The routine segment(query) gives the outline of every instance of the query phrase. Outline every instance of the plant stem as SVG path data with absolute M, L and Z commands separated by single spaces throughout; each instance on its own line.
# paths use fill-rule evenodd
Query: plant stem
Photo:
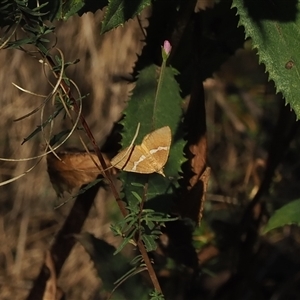
M 125 218 L 128 214 L 123 201 L 122 201 L 116 188 L 113 182 L 111 173 L 109 171 L 100 149 L 96 143 L 95 139 L 82 113 L 80 113 L 79 117 L 82 125 L 85 131 L 93 146 L 95 152 L 98 157 L 105 176 L 109 183 L 110 188 L 123 216 Z M 147 267 L 148 272 L 153 285 L 156 290 L 160 293 L 162 293 L 162 291 L 155 272 L 152 265 L 147 252 L 143 243 L 139 240 L 136 241 L 140 252 Z M 60 84 L 61 87 L 68 96 L 72 103 L 75 112 L 79 114 L 79 107 L 75 99 L 72 95 L 69 87 L 63 79 Z M 53 70 L 55 66 L 53 59 L 48 55 L 46 57 L 49 64 Z M 58 75 L 54 70 L 54 76 L 59 77 L 59 73 Z

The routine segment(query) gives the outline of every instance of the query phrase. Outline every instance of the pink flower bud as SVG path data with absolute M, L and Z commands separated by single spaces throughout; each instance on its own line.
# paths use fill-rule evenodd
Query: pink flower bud
M 167 40 L 165 40 L 164 43 L 163 48 L 166 54 L 167 54 L 168 56 L 171 51 L 172 47 L 169 41 Z

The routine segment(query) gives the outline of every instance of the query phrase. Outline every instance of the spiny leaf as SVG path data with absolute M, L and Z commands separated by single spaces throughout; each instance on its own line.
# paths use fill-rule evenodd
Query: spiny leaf
M 159 195 L 163 195 L 168 193 L 172 193 L 170 178 L 174 179 L 178 178 L 181 165 L 185 159 L 183 155 L 184 140 L 179 137 L 182 137 L 181 119 L 182 115 L 181 104 L 181 100 L 179 87 L 174 77 L 178 72 L 168 66 L 161 75 L 160 70 L 156 65 L 151 65 L 140 72 L 133 94 L 126 110 L 124 120 L 121 122 L 124 127 L 122 134 L 122 143 L 124 147 L 128 146 L 131 142 L 139 122 L 141 124 L 138 136 L 134 144 L 140 144 L 145 135 L 157 129 L 167 125 L 171 128 L 172 134 L 172 141 L 169 158 L 164 170 L 165 178 L 158 174 L 145 175 L 125 172 L 120 176 L 124 183 L 123 190 L 128 203 L 137 203 L 137 199 L 133 196 L 132 191 L 140 195 L 144 195 L 144 186 L 147 182 L 146 197 L 147 200 L 154 198 Z M 140 184 L 140 186 L 133 186 L 132 182 Z M 158 85 L 158 78 L 160 78 L 160 82 Z
M 295 111 L 299 120 L 300 114 L 299 85 L 300 79 L 300 55 L 298 42 L 300 38 L 300 3 L 295 1 L 284 1 L 280 0 L 264 1 L 260 1 L 246 0 L 248 1 L 233 0 L 233 7 L 235 7 L 240 18 L 240 24 L 245 27 L 246 37 L 251 37 L 253 46 L 258 52 L 260 62 L 264 63 L 270 79 L 274 80 L 276 86 L 277 92 L 281 92 L 287 101 Z
M 268 223 L 264 229 L 262 233 L 266 233 L 271 230 L 280 227 L 287 225 L 295 224 L 300 225 L 300 199 L 287 204 L 276 211 L 272 217 L 270 218 Z
M 109 0 L 109 2 L 104 19 L 102 23 L 101 34 L 102 34 L 112 29 L 124 24 L 128 20 L 133 18 L 137 15 L 140 14 L 143 9 L 151 4 L 151 0 Z
M 171 151 L 169 160 L 174 160 L 174 164 L 178 168 L 169 168 L 167 162 L 167 167 L 171 174 L 166 170 L 166 175 L 173 175 L 176 176 L 182 162 L 176 160 L 183 154 L 183 143 L 177 144 L 181 142 L 175 139 L 181 126 L 177 125 L 181 123 L 182 113 L 181 105 L 182 101 L 180 94 L 179 86 L 174 77 L 178 72 L 170 67 L 166 68 L 161 79 L 159 91 L 157 93 L 158 83 L 158 79 L 160 70 L 156 65 L 151 65 L 140 72 L 132 97 L 125 112 L 125 119 L 121 122 L 124 127 L 122 134 L 122 142 L 123 146 L 128 146 L 131 142 L 139 122 L 141 124 L 138 136 L 134 144 L 140 144 L 145 135 L 156 129 L 166 126 L 170 126 L 172 133 L 172 140 Z M 173 158 L 174 154 L 178 157 Z
M 57 19 L 62 19 L 66 21 L 67 19 L 76 14 L 84 7 L 85 3 L 85 1 L 83 0 L 68 0 L 62 2 L 56 16 Z

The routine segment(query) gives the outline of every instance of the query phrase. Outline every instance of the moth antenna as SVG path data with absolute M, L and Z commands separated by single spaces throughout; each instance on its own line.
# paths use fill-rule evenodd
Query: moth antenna
M 140 128 L 140 121 L 137 126 L 137 128 L 134 136 L 124 155 L 118 160 L 120 161 L 115 162 L 114 165 L 112 165 L 105 170 L 107 170 L 112 168 L 124 159 L 131 150 L 134 145 L 136 139 L 138 135 Z

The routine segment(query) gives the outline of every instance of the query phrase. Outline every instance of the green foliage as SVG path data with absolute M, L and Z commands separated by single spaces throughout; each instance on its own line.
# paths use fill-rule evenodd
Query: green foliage
M 169 216 L 151 209 L 146 209 L 140 208 L 136 205 L 132 205 L 131 207 L 127 207 L 128 214 L 123 220 L 116 224 L 111 227 L 114 234 L 125 238 L 115 253 L 116 254 L 122 250 L 129 242 L 134 243 L 135 238 L 140 238 L 143 242 L 145 246 L 147 251 L 153 251 L 157 248 L 156 240 L 161 234 L 160 228 L 164 222 L 172 221 L 176 219 Z M 140 205 L 143 205 L 142 200 L 138 195 L 133 195 L 137 198 Z
M 32 7 L 30 6 L 28 1 L 24 0 L 17 0 L 13 1 L 5 0 L 6 1 L 1 1 L 0 6 L 0 25 L 1 27 L 14 25 L 16 23 L 21 23 L 21 21 L 25 21 L 25 17 L 28 16 L 30 21 L 37 20 L 41 17 L 46 15 L 47 14 L 43 13 L 43 9 L 46 5 L 47 4 L 42 4 L 38 7 Z
M 134 90 L 125 112 L 125 119 L 121 122 L 124 127 L 122 134 L 122 142 L 123 146 L 128 146 L 132 140 L 139 122 L 141 126 L 136 142 L 138 144 L 140 143 L 145 135 L 154 130 L 169 125 L 174 136 L 177 128 L 182 116 L 181 104 L 182 100 L 180 94 L 179 86 L 174 77 L 178 72 L 170 67 L 167 67 L 163 70 L 155 65 L 151 65 L 140 71 L 138 76 Z M 172 170 L 171 172 L 178 171 L 178 167 L 177 170 Z
M 19 22 L 20 18 L 20 16 L 18 6 L 18 2 L 15 2 L 17 3 L 7 0 L 5 1 L 1 1 L 0 6 L 0 25 L 1 27 L 10 26 L 17 22 Z M 19 5 L 23 5 L 22 1 L 18 1 L 20 2 Z
M 121 122 L 123 126 L 122 137 L 122 146 L 127 146 L 131 143 L 139 122 L 141 125 L 135 144 L 140 144 L 145 135 L 156 129 L 160 128 L 167 125 L 171 128 L 173 141 L 171 145 L 169 159 L 164 169 L 166 177 L 156 174 L 145 175 L 136 173 L 122 172 L 120 177 L 123 183 L 123 200 L 126 201 L 128 214 L 121 222 L 112 227 L 114 233 L 123 237 L 124 239 L 117 252 L 121 251 L 126 244 L 141 240 L 148 252 L 155 250 L 157 246 L 156 241 L 161 234 L 160 228 L 165 222 L 174 220 L 166 213 L 170 211 L 173 190 L 170 186 L 176 184 L 176 179 L 182 163 L 185 160 L 183 156 L 183 149 L 184 143 L 182 139 L 176 140 L 176 134 L 182 132 L 181 125 L 181 100 L 178 84 L 174 77 L 178 73 L 172 67 L 166 67 L 166 56 L 164 60 L 161 69 L 155 65 L 151 65 L 141 70 L 139 74 L 133 94 L 126 110 L 124 118 Z M 159 203 L 155 208 L 155 204 Z
M 152 291 L 150 294 L 150 298 L 151 296 L 150 300 L 163 300 L 165 299 L 163 295 L 155 290 L 156 291 Z
M 108 7 L 107 6 L 105 17 L 102 23 L 101 33 L 102 34 L 119 26 L 121 26 L 130 19 L 134 18 L 136 15 L 140 14 L 143 9 L 151 4 L 151 0 L 109 0 Z
M 59 17 L 65 20 L 74 15 L 81 9 L 82 9 L 84 5 L 84 1 L 80 0 L 68 0 L 63 2 L 61 6 L 60 15 Z
M 240 18 L 240 25 L 245 26 L 246 37 L 251 37 L 253 47 L 257 49 L 260 62 L 265 64 L 270 79 L 274 80 L 278 92 L 282 93 L 286 100 L 296 112 L 297 118 L 300 118 L 299 82 L 300 78 L 298 65 L 300 61 L 300 57 L 298 49 L 298 42 L 300 38 L 300 4 L 293 1 L 270 1 L 247 1 L 233 0 L 233 7 L 235 7 Z
M 47 4 L 46 3 L 36 7 L 30 7 L 28 1 L 23 1 L 19 0 L 17 1 L 9 2 L 9 3 L 5 1 L 0 4 L 0 27 L 4 27 L 7 26 L 6 31 L 8 37 L 1 38 L 2 47 L 9 48 L 19 48 L 27 44 L 39 45 L 40 49 L 45 53 L 47 52 L 43 45 L 49 41 L 45 37 L 46 35 L 54 31 L 54 27 L 50 25 L 46 25 L 42 20 L 47 17 L 47 13 L 43 12 Z M 23 31 L 25 31 L 27 36 L 26 38 L 17 38 L 11 41 L 9 35 L 15 32 L 19 25 L 22 27 Z
M 280 227 L 287 225 L 295 224 L 299 226 L 300 224 L 300 200 L 295 200 L 285 205 L 276 211 L 272 217 L 269 220 L 266 226 L 263 231 L 263 233 L 266 233 L 271 230 Z
M 132 192 L 143 195 L 143 186 L 148 183 L 147 191 L 145 196 L 147 201 L 154 198 L 159 195 L 164 195 L 172 192 L 171 184 L 174 184 L 176 178 L 178 178 L 181 165 L 185 159 L 183 155 L 183 149 L 184 143 L 182 139 L 177 139 L 177 135 L 182 136 L 179 132 L 182 132 L 181 125 L 181 99 L 178 84 L 174 78 L 177 73 L 174 69 L 168 67 L 161 71 L 157 66 L 151 65 L 140 72 L 134 91 L 125 113 L 125 118 L 121 122 L 124 128 L 122 132 L 122 142 L 123 146 L 128 146 L 131 142 L 138 124 L 141 123 L 140 131 L 136 140 L 136 144 L 140 143 L 145 135 L 156 129 L 167 125 L 170 126 L 172 133 L 172 143 L 169 158 L 164 170 L 166 178 L 158 174 L 144 175 L 124 172 L 121 176 L 124 185 L 123 187 L 126 201 L 129 205 L 136 202 L 136 198 Z M 133 182 L 139 183 L 141 186 L 135 186 L 131 184 Z M 172 177 L 172 182 L 168 179 Z

